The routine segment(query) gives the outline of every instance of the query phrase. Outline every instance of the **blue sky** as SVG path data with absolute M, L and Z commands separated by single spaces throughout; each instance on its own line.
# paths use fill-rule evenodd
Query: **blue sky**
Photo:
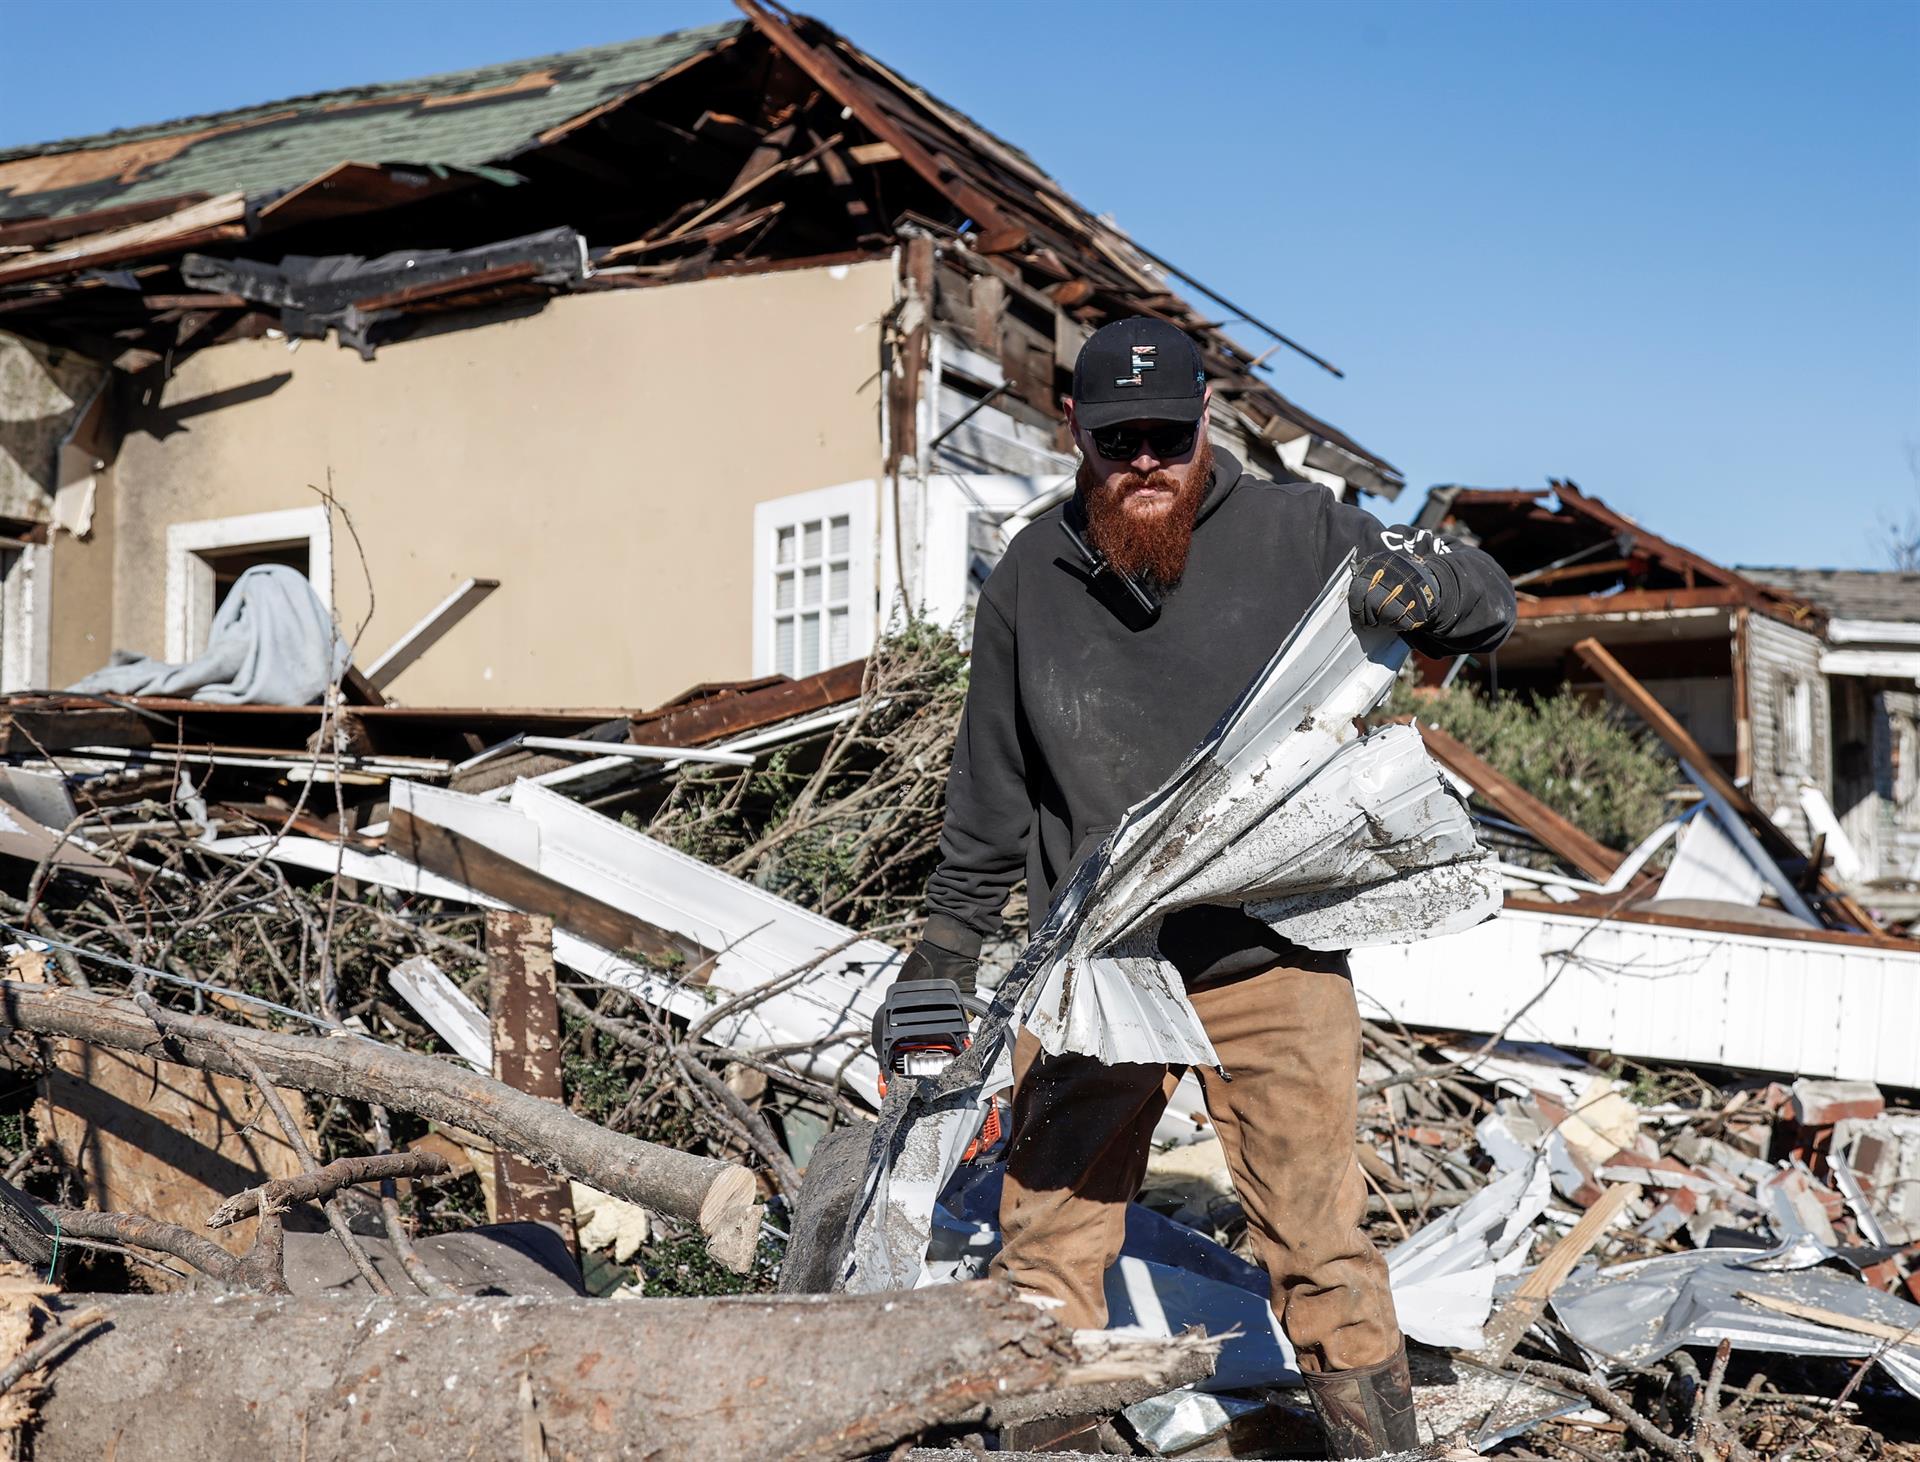
M 1920 511 L 1920 4 L 1848 0 L 1823 3 L 1443 3 L 1013 0 L 811 0 L 800 6 L 1025 149 L 1095 211 L 1110 212 L 1142 241 L 1345 368 L 1341 381 L 1286 353 L 1275 357 L 1278 387 L 1403 468 L 1408 512 L 1431 482 L 1532 486 L 1566 475 L 1654 529 L 1726 562 L 1878 566 L 1875 521 Z M 13 9 L 1 31 L 0 146 L 655 33 L 733 15 L 725 0 L 390 0 L 94 2 Z

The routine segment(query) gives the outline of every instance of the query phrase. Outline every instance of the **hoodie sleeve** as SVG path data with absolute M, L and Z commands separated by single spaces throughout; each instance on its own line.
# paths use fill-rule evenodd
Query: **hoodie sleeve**
M 974 629 L 968 691 L 946 786 L 946 809 L 940 841 L 940 863 L 928 883 L 927 902 L 933 915 L 945 915 L 974 933 L 974 947 L 962 953 L 977 954 L 979 941 L 997 928 L 1007 898 L 1025 871 L 1027 845 L 1034 814 L 1027 778 L 1027 749 L 1019 715 L 1015 632 L 991 591 L 980 598 Z
M 1492 557 L 1477 549 L 1423 529 L 1383 526 L 1372 514 L 1346 503 L 1335 501 L 1330 505 L 1323 573 L 1330 576 L 1351 548 L 1360 559 L 1382 550 L 1410 552 L 1421 558 L 1441 583 L 1441 606 L 1448 616 L 1441 626 L 1406 637 L 1410 645 L 1432 657 L 1491 652 L 1505 640 L 1516 620 L 1516 596 L 1507 574 Z

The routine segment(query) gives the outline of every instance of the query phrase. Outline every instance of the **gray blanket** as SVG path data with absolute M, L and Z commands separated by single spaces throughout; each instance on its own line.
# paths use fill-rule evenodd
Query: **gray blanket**
M 303 705 L 316 701 L 349 664 L 350 653 L 327 610 L 304 575 L 289 566 L 258 565 L 242 573 L 213 619 L 206 651 L 181 666 L 116 650 L 112 662 L 67 689 L 80 693 L 184 697 L 220 703 Z

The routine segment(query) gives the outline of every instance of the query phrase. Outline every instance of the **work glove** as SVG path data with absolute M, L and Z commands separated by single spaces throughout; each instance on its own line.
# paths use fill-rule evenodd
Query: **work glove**
M 1436 538 L 1404 526 L 1395 526 L 1381 533 L 1382 543 L 1390 545 L 1358 561 L 1349 590 L 1349 610 L 1356 629 L 1383 626 L 1401 634 L 1423 630 L 1436 631 L 1451 623 L 1457 611 L 1442 586 L 1454 577 L 1437 573 L 1436 566 L 1414 546 L 1421 541 L 1437 544 Z
M 902 964 L 896 981 L 943 979 L 951 981 L 963 995 L 975 995 L 982 935 L 948 915 L 934 912 L 929 916 L 921 938 Z

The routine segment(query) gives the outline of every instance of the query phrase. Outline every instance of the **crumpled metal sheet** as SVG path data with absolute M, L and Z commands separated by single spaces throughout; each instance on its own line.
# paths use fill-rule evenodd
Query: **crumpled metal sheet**
M 1136 1435 L 1158 1455 L 1170 1456 L 1197 1446 L 1225 1432 L 1237 1420 L 1264 1410 L 1266 1402 L 1231 1396 L 1215 1396 L 1186 1386 L 1142 1401 L 1126 1408 L 1123 1413 Z
M 1920 1307 L 1821 1264 L 1832 1251 L 1804 1239 L 1772 1251 L 1712 1248 L 1575 1273 L 1562 1283 L 1550 1302 L 1565 1329 L 1601 1363 L 1642 1367 L 1684 1346 L 1714 1347 L 1725 1338 L 1737 1349 L 1843 1358 L 1870 1356 L 1905 1390 L 1920 1399 Z M 1756 1306 L 1737 1297 L 1747 1291 L 1905 1330 L 1916 1343 L 1901 1345 Z
M 1408 728 L 1393 728 L 1361 738 L 1353 723 L 1383 700 L 1408 650 L 1390 631 L 1354 633 L 1345 604 L 1351 559 L 1336 571 L 1292 635 L 1190 758 L 1162 787 L 1133 807 L 1112 835 L 1070 878 L 974 1032 L 973 1045 L 937 1079 L 893 1082 L 876 1128 L 866 1188 L 855 1211 L 845 1287 L 865 1291 L 910 1287 L 919 1277 L 935 1199 L 982 1119 L 986 1100 L 1011 1084 L 1010 1035 L 1024 1022 L 1050 1052 L 1079 1051 L 1110 1063 L 1219 1064 L 1177 974 L 1156 956 L 1158 923 L 1177 909 L 1204 903 L 1270 906 L 1281 927 L 1334 949 L 1461 928 L 1492 915 L 1501 902 L 1497 876 L 1475 843 L 1464 806 Z
M 1345 569 L 1330 581 L 1293 635 L 1197 752 L 1167 784 L 1132 810 L 1095 860 L 1101 868 L 1073 934 L 1037 974 L 1037 991 L 1021 1013 L 1046 1050 L 1079 1052 L 1107 1061 L 1215 1064 L 1177 973 L 1156 958 L 1158 926 L 1169 913 L 1198 905 L 1238 904 L 1308 948 L 1345 949 L 1457 931 L 1489 918 L 1501 901 L 1497 877 L 1478 845 L 1465 803 L 1429 757 L 1415 729 L 1391 726 L 1362 738 L 1353 723 L 1383 700 L 1407 652 L 1403 641 L 1383 631 L 1355 634 L 1345 605 Z
M 1265 1273 L 1204 1235 L 1137 1203 L 1128 1205 L 1121 1256 L 1103 1277 L 1110 1327 L 1165 1337 L 1199 1324 L 1221 1341 L 1213 1375 L 1196 1387 L 1205 1391 L 1229 1391 L 1267 1385 L 1300 1385 L 1298 1362 L 1269 1304 L 1270 1283 Z M 1004 1166 L 995 1164 L 970 1167 L 957 1174 L 935 1208 L 923 1282 L 944 1283 L 982 1278 L 1002 1241 L 997 1221 Z
M 1461 1206 L 1425 1226 L 1385 1255 L 1401 1330 L 1423 1343 L 1452 1349 L 1475 1350 L 1484 1343 L 1483 1327 L 1491 1309 L 1496 1281 L 1520 1271 L 1526 1265 L 1534 1223 L 1544 1211 L 1552 1195 L 1549 1163 L 1544 1154 L 1537 1154 L 1527 1166 L 1505 1174 Z

